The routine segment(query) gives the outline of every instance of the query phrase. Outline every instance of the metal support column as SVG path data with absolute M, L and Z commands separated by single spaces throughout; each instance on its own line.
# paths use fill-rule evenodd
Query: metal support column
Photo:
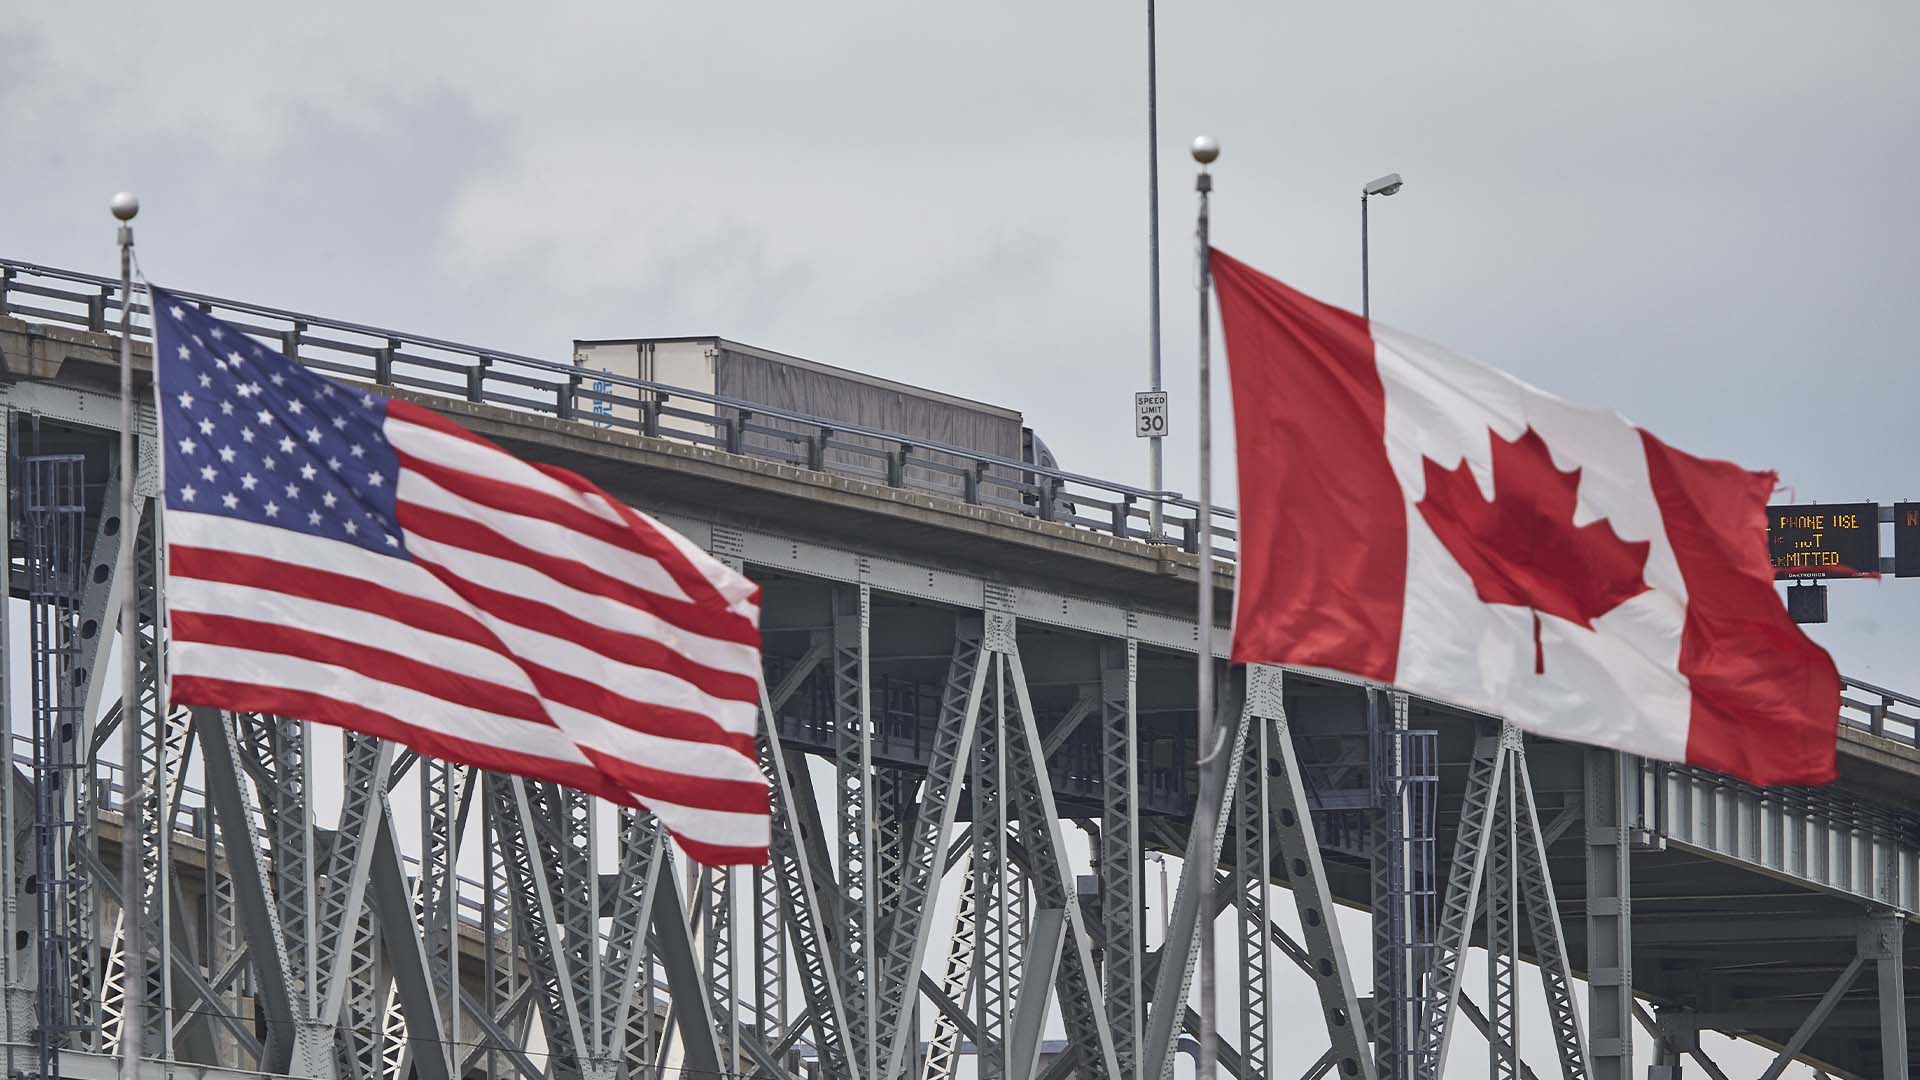
M 1271 943 L 1267 931 L 1272 863 L 1269 797 L 1269 722 L 1273 710 L 1264 710 L 1254 704 L 1254 687 L 1248 686 L 1250 722 L 1234 815 L 1236 840 L 1232 891 L 1239 916 L 1238 952 L 1241 1017 L 1240 1047 L 1243 1064 L 1261 1078 L 1271 1073 L 1269 1029 L 1271 1018 Z M 1278 677 L 1278 670 L 1248 668 L 1248 681 Z
M 837 811 L 841 894 L 837 930 L 842 997 L 856 1070 L 870 1076 L 878 1057 L 873 1031 L 877 1004 L 872 948 L 876 932 L 876 878 L 873 857 L 876 839 L 872 749 L 873 733 L 869 645 L 872 594 L 866 584 L 836 590 L 832 647 L 832 690 L 835 716 Z
M 1589 1042 L 1595 1080 L 1634 1080 L 1632 1062 L 1631 850 L 1629 845 L 1628 812 L 1633 804 L 1631 786 L 1638 771 L 1629 757 L 1613 750 L 1591 749 L 1585 752 L 1586 851 Z
M 1512 766 L 1516 776 L 1516 797 L 1513 807 L 1519 847 L 1516 852 L 1519 890 L 1528 913 L 1536 966 L 1541 978 L 1564 1080 L 1586 1080 L 1593 1070 L 1573 991 L 1565 937 L 1547 859 L 1547 841 L 1541 827 L 1523 741 L 1515 747 Z
M 880 1008 L 877 1016 L 884 1077 L 900 1076 L 907 1069 L 909 1048 L 919 1039 L 913 1006 L 919 997 L 919 978 L 944 877 L 947 839 L 957 820 L 968 767 L 972 759 L 990 664 L 982 645 L 983 626 L 979 618 L 965 617 L 958 621 L 923 789 L 915 793 L 918 810 L 902 822 L 900 865 L 875 952 Z
M 1514 806 L 1515 792 L 1512 752 L 1519 739 L 1519 731 L 1507 725 L 1501 731 L 1502 751 L 1509 755 L 1509 766 L 1495 795 L 1486 884 L 1486 931 L 1489 1068 L 1489 1080 L 1518 1080 L 1519 1060 L 1517 1002 L 1518 947 L 1516 909 L 1516 878 L 1514 860 L 1516 842 Z
M 1887 1080 L 1908 1080 L 1909 1068 L 1907 1024 L 1908 1020 L 1904 970 L 1904 918 L 1895 911 L 1871 914 L 1864 921 L 1860 935 L 1860 949 L 1874 963 L 1877 977 L 1881 1057 L 1880 1076 Z
M 1001 1080 L 1006 1076 L 1005 1055 L 1006 1022 L 1011 1010 L 1012 979 L 1016 968 L 1011 962 L 1010 917 L 1007 890 L 1009 856 L 1007 846 L 1009 822 L 1004 792 L 1006 779 L 1004 746 L 1007 725 L 1004 660 L 998 653 L 988 660 L 991 668 L 981 710 L 973 772 L 973 837 L 974 961 L 973 982 L 976 1059 L 980 1080 Z M 987 632 L 991 643 L 997 627 L 990 625 Z M 989 615 L 990 623 L 1002 616 Z
M 92 897 L 87 873 L 76 864 L 85 838 L 80 815 L 91 805 L 82 794 L 91 789 L 91 767 L 82 748 L 87 726 L 74 676 L 80 651 L 84 519 L 84 458 L 78 455 L 30 457 L 23 462 L 23 530 L 25 534 L 32 706 L 34 871 L 28 888 L 36 900 L 33 939 L 36 946 L 38 1015 L 34 1027 L 41 1076 L 59 1076 L 60 1052 L 74 1035 L 90 1030 L 86 997 L 90 990 L 92 935 L 74 916 L 90 917 Z M 12 763 L 6 765 L 11 784 Z
M 1140 928 L 1143 903 L 1141 884 L 1142 862 L 1138 814 L 1139 759 L 1135 694 L 1138 675 L 1138 643 L 1132 639 L 1103 643 L 1100 694 L 1103 797 L 1098 867 L 1104 940 L 1103 987 L 1120 1075 L 1114 1080 L 1142 1080 L 1138 1055 L 1145 1016 L 1142 963 L 1145 942 Z
M 1464 796 L 1444 903 L 1440 915 L 1438 933 L 1418 1031 L 1416 1064 L 1420 1080 L 1438 1080 L 1443 1074 L 1455 1014 L 1461 993 L 1462 966 L 1470 939 L 1489 849 L 1493 845 L 1494 805 L 1501 789 L 1507 758 L 1498 736 L 1482 736 L 1477 742 Z
M 1321 1013 L 1331 1044 L 1326 1061 L 1343 1080 L 1372 1080 L 1379 1073 L 1369 1046 L 1349 961 L 1338 926 L 1335 901 L 1328 881 L 1284 704 L 1283 672 L 1280 668 L 1258 665 L 1247 668 L 1248 713 L 1258 719 L 1266 734 L 1270 758 L 1277 758 L 1278 773 L 1264 779 L 1270 803 L 1272 833 L 1287 871 L 1289 886 L 1302 927 L 1307 957 L 1303 967 L 1313 980 Z M 1270 942 L 1277 931 L 1270 923 L 1256 931 L 1264 942 Z M 1269 1075 L 1260 1061 L 1253 1060 L 1254 1075 Z
M 1368 832 L 1374 984 L 1370 1013 L 1378 1074 L 1388 1080 L 1409 1080 L 1417 1074 L 1418 1034 L 1435 927 L 1436 830 L 1435 813 L 1438 778 L 1435 762 L 1437 735 L 1431 730 L 1409 731 L 1406 694 L 1371 690 L 1367 695 L 1371 806 Z

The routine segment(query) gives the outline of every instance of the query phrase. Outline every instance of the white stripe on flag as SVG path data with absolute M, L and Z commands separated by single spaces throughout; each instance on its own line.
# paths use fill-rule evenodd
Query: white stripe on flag
M 662 762 L 672 762 L 672 771 L 690 776 L 764 784 L 765 778 L 756 763 L 733 748 L 716 744 L 662 737 L 633 730 L 595 714 L 550 702 L 547 709 L 557 725 L 579 744 L 638 765 L 659 769 Z
M 581 766 L 588 760 L 558 728 L 458 705 L 406 687 L 373 678 L 347 668 L 294 657 L 214 644 L 180 641 L 171 646 L 171 674 L 178 676 L 199 676 L 315 694 L 381 713 L 414 727 L 524 755 Z
M 692 600 L 659 562 L 553 522 L 486 506 L 449 491 L 427 476 L 402 465 L 396 488 L 398 502 L 437 511 L 485 525 L 509 540 L 546 556 L 569 561 L 652 594 L 683 602 Z
M 177 576 L 172 580 L 170 610 L 176 613 L 200 613 L 230 616 L 295 628 L 415 658 L 457 676 L 474 678 L 537 696 L 537 692 L 523 669 L 502 653 L 474 643 L 425 630 L 390 617 L 261 588 Z

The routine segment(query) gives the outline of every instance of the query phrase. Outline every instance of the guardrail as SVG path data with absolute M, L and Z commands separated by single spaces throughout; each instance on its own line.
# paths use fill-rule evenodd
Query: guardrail
M 1133 540 L 1151 541 L 1148 504 L 1160 499 L 1170 539 L 1190 554 L 1198 551 L 1198 504 L 1174 492 L 1149 489 L 705 392 L 441 339 L 194 293 L 175 294 L 261 338 L 279 341 L 283 355 L 329 374 L 666 438 L 927 492 Z M 0 314 L 108 332 L 116 327 L 123 301 L 118 280 L 0 258 Z M 1237 537 L 1232 510 L 1214 508 L 1214 557 L 1232 560 Z M 149 336 L 148 312 L 137 292 L 133 304 L 136 335 Z
M 277 340 L 284 354 L 320 371 L 359 380 L 677 440 L 945 496 L 1101 533 L 1150 542 L 1147 503 L 1161 499 L 1167 528 L 1183 551 L 1198 551 L 1198 504 L 1174 492 L 1153 490 L 694 390 L 426 336 L 194 293 L 175 293 L 260 338 Z M 123 301 L 118 280 L 0 257 L 0 314 L 109 333 L 116 326 Z M 1920 745 L 1920 699 L 1852 679 L 1843 679 L 1842 722 L 1909 745 Z M 1235 513 L 1215 507 L 1213 557 L 1231 562 L 1237 554 Z M 135 332 L 146 337 L 148 308 L 135 298 Z M 928 477 L 958 478 L 959 484 L 931 482 Z M 681 407 L 676 401 L 703 405 L 712 411 Z

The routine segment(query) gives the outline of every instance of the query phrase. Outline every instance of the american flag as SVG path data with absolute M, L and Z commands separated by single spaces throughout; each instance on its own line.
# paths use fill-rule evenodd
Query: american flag
M 321 376 L 163 290 L 152 291 L 163 471 L 171 695 L 176 703 L 276 714 L 337 725 L 478 767 L 551 780 L 653 812 L 692 857 L 711 865 L 766 862 L 769 835 L 768 787 L 755 760 L 760 671 L 758 587 L 683 538 L 569 471 L 525 462 L 426 408 Z

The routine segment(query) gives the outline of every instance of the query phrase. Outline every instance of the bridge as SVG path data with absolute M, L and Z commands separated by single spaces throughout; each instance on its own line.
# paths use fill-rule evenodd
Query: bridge
M 609 1080 L 676 1075 L 1161 1080 L 1196 1015 L 1186 1005 L 1200 927 L 1217 918 L 1238 952 L 1223 982 L 1223 1066 L 1240 1080 L 1277 1075 L 1311 1006 L 1325 1051 L 1305 1074 L 1408 1080 L 1484 1052 L 1492 1076 L 1726 1075 L 1698 1043 L 1703 1030 L 1747 1039 L 1835 1077 L 1910 1076 L 1907 923 L 1920 916 L 1919 699 L 1849 678 L 1843 694 L 1839 782 L 1825 789 L 1757 789 L 1722 775 L 1524 736 L 1492 719 L 1318 671 L 1227 666 L 1225 627 L 1197 627 L 1192 596 L 1205 573 L 1230 611 L 1234 523 L 1219 511 L 1220 550 L 1197 552 L 1196 505 L 1178 496 L 636 379 L 581 375 L 572 365 L 230 300 L 189 296 L 317 369 L 432 406 L 526 456 L 576 469 L 751 574 L 766 590 L 762 766 L 774 786 L 774 859 L 765 870 L 693 873 L 644 814 L 606 815 L 569 790 L 465 769 L 349 735 L 336 759 L 308 726 L 274 717 L 159 708 L 152 411 L 142 403 L 136 462 L 116 461 L 117 281 L 0 259 L 0 395 L 8 482 L 4 744 L 22 748 L 0 809 L 0 988 L 8 1071 L 99 1080 L 112 1071 L 121 1002 L 141 992 L 151 1076 Z M 1219 728 L 1231 734 L 1227 812 L 1214 835 L 1195 835 L 1194 665 L 1201 649 L 1215 657 Z M 121 903 L 119 811 L 127 786 L 104 762 L 128 708 L 148 733 L 140 903 Z M 115 700 L 107 615 L 130 587 L 144 611 L 141 696 Z M 1158 852 L 1181 859 L 1163 941 L 1149 948 L 1143 859 Z M 129 911 L 146 926 L 148 984 L 123 986 L 119 930 Z M 1552 1038 L 1522 1040 L 1522 963 L 1537 970 Z M 420 790 L 419 850 L 406 852 L 392 795 L 404 783 Z M 123 467 L 134 474 L 140 520 L 122 523 L 111 499 Z M 1370 912 L 1368 946 L 1342 942 L 1340 908 Z M 1147 543 L 1146 505 L 1159 497 L 1175 543 Z M 1215 874 L 1218 911 L 1198 910 L 1199 874 Z M 117 581 L 114 558 L 131 536 L 136 580 Z M 1654 1060 L 1634 1062 L 1634 1032 L 1650 1033 Z M 1484 955 L 1487 978 L 1466 986 L 1469 954 Z

